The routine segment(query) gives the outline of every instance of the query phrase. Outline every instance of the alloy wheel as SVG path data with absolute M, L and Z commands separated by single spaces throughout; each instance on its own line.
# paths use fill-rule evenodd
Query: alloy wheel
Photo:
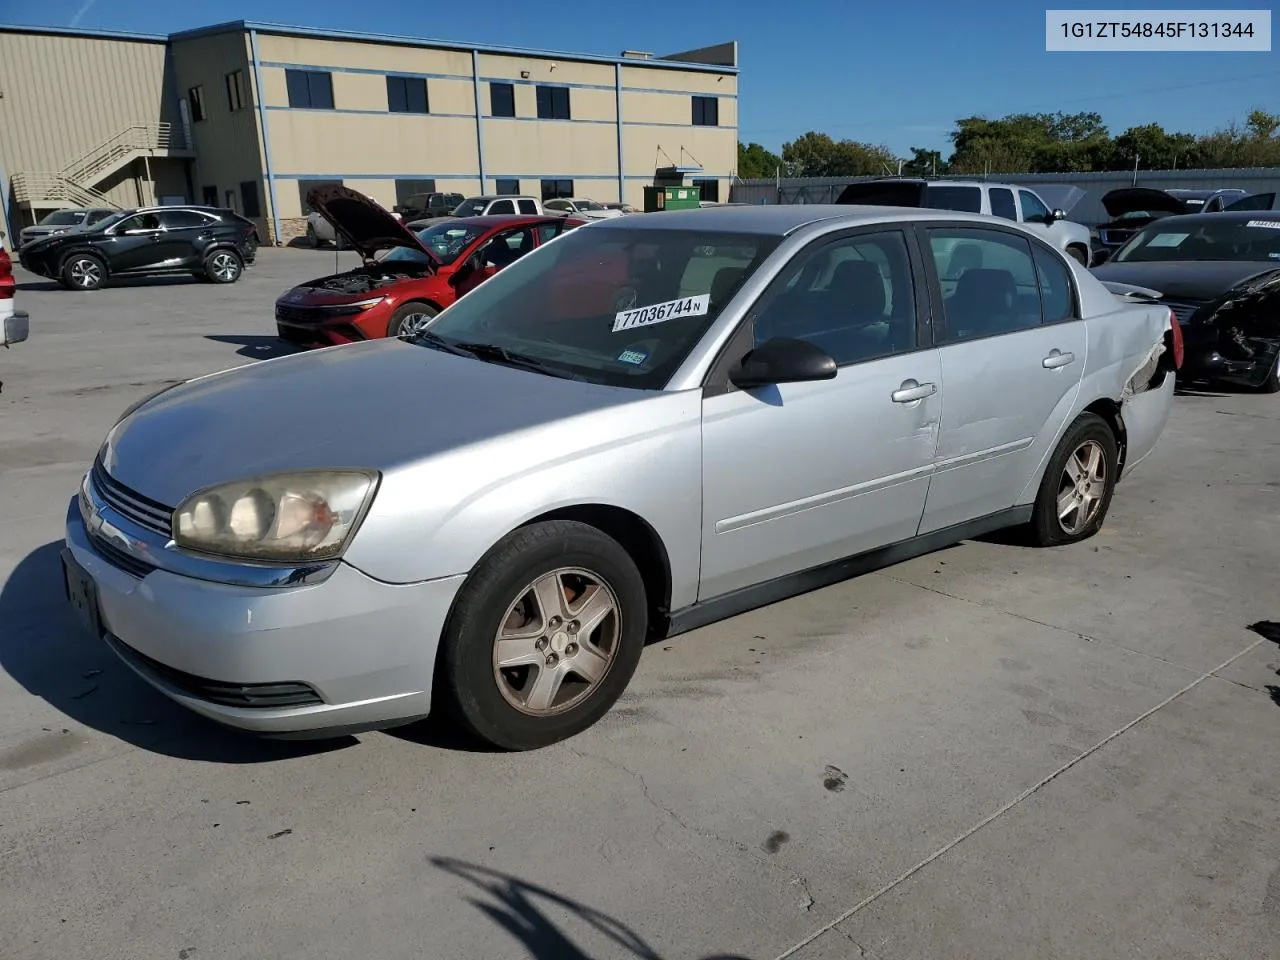
M 1057 502 L 1057 513 L 1059 525 L 1066 534 L 1073 536 L 1084 530 L 1097 516 L 1104 502 L 1107 483 L 1105 454 L 1101 445 L 1096 440 L 1087 440 L 1078 447 L 1067 460 L 1060 481 Z
M 69 271 L 71 280 L 74 285 L 86 289 L 95 287 L 101 283 L 102 275 L 102 269 L 97 261 L 89 258 L 79 258 L 72 263 Z
M 597 689 L 614 662 L 620 646 L 622 614 L 614 590 L 597 575 L 580 568 L 560 568 L 542 575 L 521 590 L 502 618 L 495 639 L 492 658 L 495 681 L 506 702 L 524 714 L 543 717 L 559 715 L 580 704 Z
M 397 336 L 418 336 L 435 317 L 421 312 L 405 315 L 400 321 Z
M 218 253 L 210 260 L 210 271 L 220 282 L 233 282 L 238 275 L 239 266 L 234 256 L 228 253 Z

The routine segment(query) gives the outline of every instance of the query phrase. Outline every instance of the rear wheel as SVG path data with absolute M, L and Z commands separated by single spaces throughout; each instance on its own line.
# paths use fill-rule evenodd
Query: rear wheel
M 220 249 L 209 254 L 205 261 L 205 274 L 211 282 L 222 284 L 230 284 L 238 280 L 243 270 L 243 262 L 239 254 L 232 250 Z
M 401 305 L 393 314 L 388 324 L 387 337 L 415 336 L 422 331 L 433 318 L 439 313 L 438 309 L 429 304 L 420 302 L 412 302 Z
M 1092 536 L 1100 529 L 1109 508 L 1117 479 L 1118 446 L 1110 425 L 1101 417 L 1093 413 L 1083 413 L 1067 430 L 1049 462 L 1034 505 L 1031 527 L 1036 542 L 1042 546 L 1055 546 L 1077 542 Z
M 1267 378 L 1258 388 L 1258 392 L 1270 394 L 1280 393 L 1280 355 L 1278 355 L 1272 365 Z
M 64 262 L 61 272 L 61 282 L 70 289 L 83 290 L 95 290 L 103 287 L 107 277 L 107 268 L 103 259 L 91 254 L 73 254 Z
M 313 225 L 308 223 L 306 230 L 306 243 L 310 248 L 315 249 L 319 247 L 320 243 L 318 236 Z
M 437 688 L 459 720 L 477 736 L 501 749 L 524 750 L 546 746 L 579 733 L 598 721 L 623 693 L 639 662 L 649 624 L 645 587 L 634 561 L 616 541 L 590 525 L 571 521 L 549 521 L 521 528 L 504 539 L 477 565 L 460 592 L 443 638 Z

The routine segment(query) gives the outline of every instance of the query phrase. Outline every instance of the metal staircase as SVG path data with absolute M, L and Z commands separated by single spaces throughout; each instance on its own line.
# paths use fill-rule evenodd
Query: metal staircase
M 130 125 L 99 144 L 58 171 L 19 173 L 12 178 L 13 200 L 31 207 L 54 208 L 68 206 L 119 207 L 98 189 L 97 185 L 141 157 L 159 157 L 188 154 L 188 147 L 168 122 L 138 122 Z

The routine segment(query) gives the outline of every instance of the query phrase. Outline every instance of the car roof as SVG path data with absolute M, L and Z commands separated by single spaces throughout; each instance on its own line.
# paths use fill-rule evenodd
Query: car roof
M 478 200 L 487 201 L 491 201 L 507 199 L 517 200 L 522 199 L 536 199 L 530 195 L 516 194 L 517 195 L 504 194 L 502 195 L 480 195 L 467 197 L 465 201 L 473 201 Z
M 866 223 L 927 220 L 934 221 L 953 220 L 984 225 L 1018 226 L 1012 222 L 978 214 L 910 207 L 875 206 L 827 204 L 765 205 L 721 206 L 642 213 L 620 218 L 598 220 L 595 225 L 604 230 L 656 229 L 697 230 L 784 236 L 815 222 L 837 220 L 851 227 Z
M 439 218 L 437 222 L 470 226 L 474 225 L 486 229 L 494 227 L 518 225 L 529 223 L 560 222 L 564 217 L 533 214 L 488 214 L 483 216 L 452 218 Z M 430 225 L 435 226 L 436 222 Z

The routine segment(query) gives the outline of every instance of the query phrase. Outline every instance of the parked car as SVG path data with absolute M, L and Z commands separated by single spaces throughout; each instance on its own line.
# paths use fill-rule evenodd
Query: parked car
M 1083 265 L 1088 265 L 1092 259 L 1090 230 L 1083 225 L 1066 220 L 1067 212 L 1061 209 L 1050 209 L 1033 189 L 1004 183 L 893 177 L 857 182 L 846 187 L 836 202 L 842 204 L 923 207 L 983 214 L 1025 224 L 1042 235 L 1045 240 Z
M 1153 450 L 1171 408 L 1178 330 L 1166 306 L 1120 300 L 1031 229 L 975 215 L 828 206 L 754 207 L 662 212 L 601 221 L 564 233 L 446 309 L 417 335 L 286 356 L 198 378 L 136 404 L 113 428 L 66 514 L 66 592 L 88 629 L 155 687 L 185 706 L 234 727 L 276 734 L 388 727 L 446 708 L 480 738 L 507 749 L 536 748 L 576 734 L 602 717 L 625 689 L 647 642 L 1008 525 L 1024 524 L 1039 545 L 1075 543 L 1099 531 L 1118 481 Z
M 16 283 L 13 273 L 11 256 L 0 246 L 0 335 L 2 339 L 1 345 L 5 347 L 25 341 L 29 334 L 29 317 L 25 311 L 18 311 L 16 307 Z
M 1094 263 L 1102 263 L 1142 228 L 1160 218 L 1187 214 L 1221 212 L 1228 204 L 1244 199 L 1247 195 L 1246 191 L 1239 189 L 1196 190 L 1182 189 L 1161 190 L 1147 187 L 1128 187 L 1110 191 L 1101 198 L 1101 202 L 1111 220 L 1098 228 L 1098 248 Z
M 1280 392 L 1280 215 L 1242 211 L 1167 217 L 1150 224 L 1130 239 L 1106 264 L 1093 268 L 1097 278 L 1144 288 L 1174 311 L 1185 336 L 1186 361 L 1178 376 L 1187 381 L 1211 381 L 1273 393 Z
M 448 215 L 465 199 L 461 194 L 433 192 L 408 196 L 404 203 L 394 207 L 393 212 L 400 216 L 405 222 L 426 218 Z
M 118 213 L 119 209 L 99 208 L 78 208 L 54 211 L 40 220 L 37 224 L 23 228 L 19 231 L 18 247 L 38 238 L 64 233 L 71 230 L 93 225 Z
M 529 196 L 497 195 L 486 195 L 466 199 L 452 210 L 452 215 L 459 218 L 466 217 L 513 214 L 530 215 L 544 215 L 544 207 L 539 199 Z
M 447 220 L 453 220 L 462 219 L 449 215 L 431 217 L 405 222 L 406 228 L 415 233 L 434 225 Z
M 602 205 L 607 209 L 620 211 L 624 214 L 631 214 L 641 212 L 631 204 L 623 202 L 606 202 Z
M 1280 193 L 1274 192 L 1267 192 L 1247 196 L 1231 203 L 1225 208 L 1226 212 L 1257 210 L 1280 210 Z
M 337 274 L 311 280 L 293 287 L 276 301 L 275 314 L 278 335 L 289 342 L 307 346 L 325 346 L 414 333 L 455 300 L 563 230 L 579 224 L 554 216 L 497 216 L 449 218 L 415 233 L 367 196 L 342 186 L 318 187 L 308 195 L 308 202 L 362 259 L 361 265 Z
M 59 282 L 66 288 L 86 291 L 100 288 L 117 276 L 150 276 L 186 273 L 217 283 L 234 283 L 256 258 L 257 232 L 254 223 L 229 209 L 191 206 L 162 206 L 122 211 L 93 225 L 75 231 L 34 240 L 19 250 L 22 267 Z
M 576 215 L 585 219 L 607 219 L 622 216 L 623 211 L 608 208 L 604 205 L 593 200 L 574 198 L 557 198 L 543 202 L 543 208 L 547 213 L 569 215 Z

